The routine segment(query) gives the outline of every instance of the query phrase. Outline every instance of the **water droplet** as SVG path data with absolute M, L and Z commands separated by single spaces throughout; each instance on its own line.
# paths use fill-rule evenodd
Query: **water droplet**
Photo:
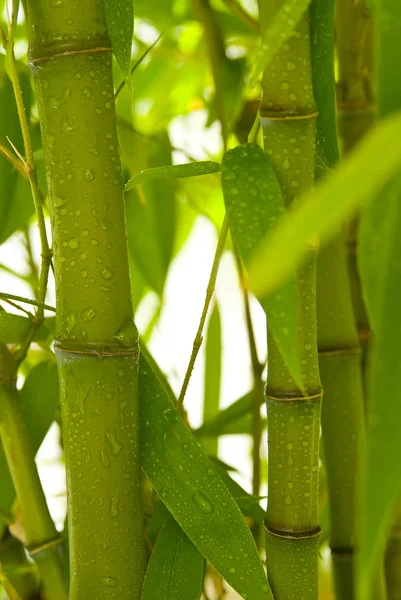
M 129 348 L 135 346 L 138 340 L 139 336 L 138 331 L 133 319 L 129 319 L 125 321 L 114 337 L 115 340 L 124 347 Z
M 83 309 L 81 313 L 81 315 L 84 321 L 88 322 L 92 322 L 95 317 L 97 313 L 95 309 L 92 307 L 88 307 L 84 309 Z
M 236 570 L 235 567 L 231 567 L 229 570 L 229 573 L 234 574 Z
M 285 170 L 289 170 L 290 166 L 290 162 L 287 157 L 283 162 L 282 168 Z
M 291 416 L 289 420 L 290 423 L 294 423 L 295 421 L 295 420 L 294 416 Z
M 285 91 L 289 89 L 290 86 L 288 82 L 283 82 L 281 85 L 281 90 Z
M 313 472 L 317 472 L 319 469 L 319 467 L 316 463 L 314 466 L 313 464 L 312 470 Z
M 214 507 L 213 506 L 204 494 L 200 491 L 196 491 L 192 496 L 193 500 L 203 513 L 208 514 L 213 512 L 214 511 Z
M 287 505 L 291 505 L 293 501 L 291 496 L 289 495 L 287 495 L 284 500 L 285 504 Z
M 106 429 L 105 434 L 106 438 L 110 445 L 114 456 L 118 456 L 121 451 L 123 447 L 118 441 L 116 435 L 114 431 L 110 429 Z
M 70 121 L 67 119 L 65 119 L 62 125 L 62 129 L 63 133 L 68 134 L 70 134 L 73 130 L 74 128 Z
M 105 577 L 101 577 L 101 584 L 107 587 L 113 588 L 117 587 L 118 583 L 116 579 L 110 576 L 103 576 Z
M 101 451 L 100 449 L 100 454 L 101 460 L 105 468 L 109 468 L 110 467 L 110 463 L 108 455 L 106 451 L 107 450 L 102 449 Z
M 99 221 L 101 226 L 103 230 L 108 231 L 112 229 L 112 225 L 111 221 L 105 219 Z
M 69 241 L 69 245 L 71 249 L 77 249 L 79 244 L 79 242 L 77 238 L 71 238 Z
M 289 481 L 287 484 L 287 486 L 289 489 L 293 489 L 294 487 L 294 486 L 293 482 Z
M 294 446 L 295 445 L 291 442 L 288 442 L 287 445 L 287 449 L 292 450 Z
M 296 66 L 294 62 L 290 61 L 287 61 L 286 65 L 287 69 L 287 70 L 291 71 L 295 70 Z
M 83 90 L 82 94 L 88 99 L 90 99 L 92 95 L 92 91 L 91 88 L 87 87 Z
M 108 267 L 104 267 L 101 272 L 102 275 L 104 279 L 108 280 L 112 278 L 114 276 L 114 272 L 109 268 Z
M 83 172 L 84 179 L 89 183 L 93 181 L 95 178 L 95 173 L 93 169 L 85 169 Z
M 111 499 L 110 516 L 114 518 L 118 517 L 119 513 L 119 507 L 118 507 L 120 499 L 120 496 L 117 489 L 114 496 Z
M 117 374 L 119 379 L 122 379 L 124 377 L 125 373 L 124 369 L 120 368 L 119 370 L 118 368 Z
M 86 269 L 82 269 L 84 270 L 81 270 L 81 275 L 83 278 L 87 278 L 88 274 L 88 271 Z
M 75 326 L 77 321 L 77 314 L 75 311 L 71 311 L 68 315 L 67 320 L 67 329 L 68 333 L 71 333 Z
M 99 244 L 98 240 L 92 238 L 90 241 L 90 244 L 93 246 L 97 246 Z
M 54 201 L 55 206 L 58 208 L 59 208 L 65 205 L 68 201 L 68 199 L 67 198 L 63 198 L 57 195 L 56 194 Z

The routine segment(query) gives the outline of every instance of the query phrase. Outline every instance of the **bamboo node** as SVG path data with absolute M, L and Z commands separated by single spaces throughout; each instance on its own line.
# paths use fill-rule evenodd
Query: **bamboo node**
M 75 55 L 85 54 L 100 53 L 110 52 L 112 51 L 111 47 L 104 46 L 106 47 L 101 47 L 89 48 L 77 50 L 65 50 L 65 51 L 50 55 L 46 55 L 35 58 L 31 58 L 28 63 L 34 66 L 38 63 L 55 59 L 68 56 Z
M 285 530 L 287 529 L 280 530 L 270 527 L 265 523 L 264 528 L 266 532 L 274 536 L 285 539 L 294 539 L 298 540 L 303 539 L 309 539 L 319 537 L 321 530 L 320 525 L 305 531 L 299 531 Z
M 125 348 L 114 346 L 101 345 L 96 343 L 90 344 L 86 343 L 85 345 L 75 346 L 65 346 L 61 343 L 55 340 L 54 347 L 55 351 L 61 353 L 97 357 L 118 357 L 139 356 L 139 345 L 131 348 Z
M 266 385 L 265 390 L 265 398 L 268 400 L 272 400 L 278 402 L 283 402 L 310 401 L 322 398 L 323 393 L 322 389 L 317 390 L 309 394 L 303 395 L 298 394 L 290 392 L 281 391 L 279 396 L 272 391 L 269 391 Z
M 37 544 L 27 547 L 28 552 L 31 557 L 35 556 L 52 548 L 61 544 L 62 540 L 59 535 L 49 539 L 41 543 Z
M 260 120 L 263 127 L 263 122 L 276 121 L 295 121 L 316 119 L 318 115 L 318 111 L 306 112 L 305 113 L 297 112 L 298 113 L 288 110 L 273 110 L 270 112 L 266 110 L 260 112 Z
M 354 548 L 350 546 L 351 547 L 340 547 L 336 548 L 334 547 L 330 547 L 330 550 L 333 557 L 337 559 L 341 559 L 342 558 L 347 559 L 352 556 L 353 556 L 355 552 Z
M 331 347 L 319 349 L 318 353 L 319 357 L 334 356 L 343 356 L 360 355 L 361 349 L 359 345 L 355 346 L 347 346 L 335 348 L 336 347 L 330 348 Z

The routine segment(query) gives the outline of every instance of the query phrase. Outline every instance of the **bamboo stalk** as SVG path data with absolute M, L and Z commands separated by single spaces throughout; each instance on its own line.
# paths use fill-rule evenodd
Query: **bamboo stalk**
M 62 600 L 67 599 L 67 591 L 65 587 L 61 564 L 60 549 L 61 540 L 50 515 L 35 462 L 35 456 L 22 414 L 17 391 L 15 387 L 15 379 L 16 361 L 5 345 L 0 344 L 0 434 L 8 464 L 16 492 L 23 521 L 26 539 L 26 546 L 33 560 L 37 563 L 47 596 L 51 600 Z
M 298 270 L 297 279 L 300 300 L 299 319 L 299 346 L 304 390 L 300 390 L 295 384 L 279 352 L 273 336 L 269 331 L 268 350 L 269 365 L 266 392 L 268 412 L 268 427 L 269 495 L 266 524 L 267 563 L 269 580 L 276 600 L 317 600 L 318 596 L 319 477 L 319 446 L 321 390 L 318 365 L 315 290 L 315 271 L 316 251 L 311 247 L 306 265 Z M 293 35 L 276 55 L 263 77 L 263 95 L 261 107 L 261 124 L 263 129 L 265 150 L 275 168 L 286 203 L 290 205 L 305 190 L 313 186 L 316 122 L 317 115 L 312 90 L 310 48 L 309 17 L 308 12 L 301 20 Z M 278 1 L 259 0 L 261 31 L 262 36 L 282 3 Z
M 145 559 L 140 498 L 138 411 L 137 395 L 139 343 L 132 310 L 128 263 L 122 179 L 118 149 L 110 48 L 101 0 L 87 0 L 76 9 L 75 3 L 27 0 L 29 56 L 36 89 L 50 199 L 55 266 L 57 309 L 55 348 L 59 370 L 68 496 L 71 576 L 69 600 L 103 597 L 139 598 L 145 569 Z
M 343 231 L 334 241 L 319 251 L 317 265 L 317 312 L 320 373 L 324 390 L 322 410 L 322 429 L 329 498 L 329 511 L 330 525 L 329 544 L 331 549 L 336 597 L 342 600 L 352 600 L 354 596 L 353 572 L 354 566 L 358 488 L 362 453 L 364 446 L 364 423 L 362 379 L 358 333 L 355 325 L 345 246 L 345 234 Z M 339 162 L 335 113 L 334 52 L 334 0 L 315 0 L 312 5 L 312 14 L 314 30 L 312 50 L 314 91 L 319 112 L 318 125 L 317 153 L 322 162 L 315 173 L 318 178 L 329 175 Z

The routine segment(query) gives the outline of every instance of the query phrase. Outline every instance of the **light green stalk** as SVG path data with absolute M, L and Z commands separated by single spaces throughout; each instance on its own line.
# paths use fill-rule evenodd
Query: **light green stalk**
M 132 309 L 128 263 L 123 191 L 116 125 L 110 47 L 101 0 L 69 1 L 28 0 L 29 57 L 36 88 L 51 210 L 56 284 L 57 312 L 55 347 L 59 369 L 68 496 L 71 574 L 69 600 L 85 600 L 89 598 L 129 598 L 134 600 L 140 597 L 145 565 L 140 496 L 138 410 L 137 398 L 139 345 Z
M 342 143 L 342 150 L 345 155 L 355 147 L 372 126 L 374 119 L 374 111 L 372 83 L 372 58 L 373 48 L 372 39 L 372 23 L 366 1 L 339 0 L 336 4 L 336 44 L 338 60 L 337 100 L 339 133 Z M 347 240 L 348 263 L 354 312 L 362 350 L 362 362 L 365 367 L 367 355 L 367 347 L 371 336 L 368 318 L 361 291 L 361 286 L 357 262 L 357 251 L 356 242 L 357 238 L 358 218 L 349 225 Z
M 353 577 L 359 476 L 364 442 L 364 424 L 362 378 L 358 333 L 355 325 L 345 246 L 345 236 L 342 232 L 335 240 L 319 251 L 317 266 L 317 302 L 319 361 L 324 394 L 322 410 L 322 429 L 329 498 L 330 532 L 329 541 L 332 555 L 334 580 L 336 596 L 339 600 L 352 600 L 354 596 Z M 318 122 L 317 154 L 320 160 L 316 173 L 318 178 L 330 176 L 331 171 L 337 167 L 339 159 L 335 113 L 334 55 L 334 0 L 314 0 L 312 7 L 313 39 L 312 47 L 314 92 L 319 113 Z
M 321 389 L 318 365 L 315 290 L 315 271 L 316 251 L 311 247 L 306 265 L 299 270 L 297 277 L 300 301 L 299 316 L 299 346 L 304 392 L 296 386 L 278 350 L 274 337 L 269 332 L 268 349 L 268 377 L 266 390 L 268 412 L 269 494 L 266 525 L 267 564 L 269 580 L 276 600 L 317 600 L 318 596 L 319 476 L 319 448 Z M 261 114 L 265 151 L 273 164 L 287 205 L 293 203 L 299 195 L 314 185 L 316 110 L 312 91 L 309 18 L 307 13 L 301 20 L 293 35 L 274 58 L 271 65 L 264 74 Z M 262 37 L 281 4 L 279 0 L 259 0 L 259 5 Z
M 0 434 L 8 464 L 16 492 L 24 527 L 27 548 L 31 556 L 37 563 L 48 600 L 66 600 L 68 596 L 64 582 L 61 563 L 60 548 L 61 541 L 49 512 L 35 462 L 35 456 L 26 426 L 22 416 L 18 393 L 15 387 L 15 374 L 16 366 L 15 359 L 3 343 L 0 347 Z

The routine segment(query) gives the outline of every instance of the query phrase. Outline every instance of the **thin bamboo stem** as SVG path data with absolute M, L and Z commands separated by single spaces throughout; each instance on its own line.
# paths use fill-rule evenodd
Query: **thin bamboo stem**
M 49 191 L 54 251 L 57 309 L 55 347 L 60 379 L 62 416 L 68 492 L 71 578 L 69 600 L 113 596 L 139 600 L 145 569 L 145 558 L 140 488 L 138 412 L 138 371 L 139 341 L 132 310 L 121 167 L 119 159 L 110 45 L 107 34 L 102 0 L 86 0 L 77 12 L 74 2 L 50 3 L 45 0 L 26 1 L 29 38 L 29 57 L 36 90 Z
M 15 371 L 16 365 L 14 357 L 10 354 L 6 346 L 0 344 L 0 434 L 8 464 L 16 492 L 24 525 L 27 549 L 33 559 L 37 563 L 43 582 L 49 600 L 62 600 L 68 597 L 61 566 L 60 547 L 61 541 L 49 512 L 35 462 L 35 456 L 21 410 L 18 394 L 15 388 Z
M 228 233 L 229 226 L 227 216 L 225 216 L 223 222 L 218 241 L 215 253 L 207 287 L 205 300 L 200 319 L 196 335 L 193 343 L 193 347 L 184 379 L 183 384 L 177 402 L 177 411 L 181 413 L 185 396 L 189 383 L 196 360 L 199 351 L 203 341 L 203 330 L 211 300 L 213 296 L 220 263 Z
M 235 0 L 223 0 L 224 4 L 230 9 L 232 13 L 236 15 L 245 25 L 249 27 L 250 30 L 256 33 L 259 33 L 259 26 L 256 20 Z
M 266 537 L 268 576 L 276 600 L 298 600 L 303 597 L 309 600 L 318 600 L 319 479 L 319 451 L 320 409 L 322 393 L 319 375 L 317 347 L 315 276 L 316 252 L 310 249 L 306 264 L 296 273 L 300 301 L 299 312 L 299 349 L 304 390 L 298 389 L 278 349 L 275 339 L 269 331 L 268 344 L 268 378 L 265 392 L 268 410 L 268 432 L 269 494 L 266 523 Z M 293 35 L 276 55 L 263 77 L 263 94 L 260 114 L 266 153 L 273 164 L 287 205 L 292 204 L 302 192 L 314 186 L 316 110 L 312 89 L 311 72 L 309 13 L 305 13 Z M 261 30 L 262 36 L 282 4 L 279 1 L 259 0 Z

